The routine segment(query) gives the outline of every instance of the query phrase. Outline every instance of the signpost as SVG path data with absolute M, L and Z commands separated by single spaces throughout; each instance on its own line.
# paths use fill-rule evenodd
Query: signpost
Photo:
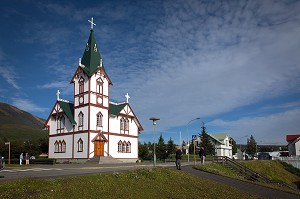
M 10 142 L 4 142 L 6 143 L 4 144 L 9 146 L 8 162 L 9 166 L 10 164 Z
M 192 135 L 192 137 L 194 148 L 194 166 L 196 166 L 196 143 L 197 135 Z

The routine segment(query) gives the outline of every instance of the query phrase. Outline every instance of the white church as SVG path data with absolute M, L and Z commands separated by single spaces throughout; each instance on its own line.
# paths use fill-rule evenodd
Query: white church
M 120 103 L 114 103 L 110 101 L 110 86 L 112 83 L 105 70 L 94 35 L 93 26 L 93 19 L 88 21 L 91 23 L 91 29 L 88 41 L 85 47 L 83 55 L 75 72 L 70 82 L 74 87 L 74 102 L 59 99 L 59 90 L 57 93 L 57 100 L 45 124 L 46 129 L 48 130 L 49 142 L 48 158 L 75 160 L 73 159 L 88 159 L 99 156 L 101 162 L 101 156 L 109 156 L 123 162 L 132 162 L 138 160 L 138 146 L 139 132 L 144 130 L 141 125 L 128 102 L 129 97 L 126 93 L 126 102 Z

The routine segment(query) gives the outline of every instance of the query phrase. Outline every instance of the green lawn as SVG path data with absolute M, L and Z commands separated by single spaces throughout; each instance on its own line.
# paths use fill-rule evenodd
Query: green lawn
M 161 198 L 188 198 L 186 199 L 195 198 L 257 198 L 246 193 L 228 186 L 207 180 L 176 170 L 168 168 L 158 168 L 152 169 L 140 169 L 126 172 L 109 174 L 98 174 L 74 177 L 70 177 L 53 179 L 22 179 L 0 183 L 0 199 L 7 198 L 127 198 Z

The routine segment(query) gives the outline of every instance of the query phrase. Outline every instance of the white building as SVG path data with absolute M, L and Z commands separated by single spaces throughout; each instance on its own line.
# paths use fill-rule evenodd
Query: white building
M 136 161 L 138 158 L 138 144 L 139 132 L 143 130 L 141 125 L 130 106 L 128 102 L 129 97 L 126 93 L 127 102 L 119 103 L 110 102 L 110 86 L 112 83 L 105 70 L 94 35 L 93 29 L 91 29 L 89 38 L 82 57 L 70 83 L 74 85 L 74 102 L 59 99 L 59 90 L 57 93 L 57 100 L 44 126 L 48 129 L 49 141 L 49 158 L 64 159 L 88 159 L 97 156 L 109 156 L 124 161 Z
M 211 140 L 215 147 L 215 155 L 218 156 L 228 156 L 226 157 L 232 158 L 232 146 L 230 142 L 230 137 L 225 133 L 223 134 L 208 134 L 211 138 Z
M 288 147 L 289 155 L 292 156 L 300 156 L 300 134 L 289 134 L 291 135 L 286 135 L 286 139 L 288 143 Z

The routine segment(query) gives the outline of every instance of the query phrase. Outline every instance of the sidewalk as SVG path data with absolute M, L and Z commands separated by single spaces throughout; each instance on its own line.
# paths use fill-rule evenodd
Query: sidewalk
M 238 180 L 227 177 L 222 176 L 194 169 L 191 165 L 187 166 L 182 167 L 182 171 L 194 175 L 207 179 L 221 183 L 235 188 L 241 190 L 245 191 L 253 195 L 254 195 L 265 198 L 269 198 L 276 199 L 274 198 L 283 199 L 299 199 L 300 195 L 293 194 L 281 191 L 266 187 L 254 184 L 249 182 L 243 181 Z

